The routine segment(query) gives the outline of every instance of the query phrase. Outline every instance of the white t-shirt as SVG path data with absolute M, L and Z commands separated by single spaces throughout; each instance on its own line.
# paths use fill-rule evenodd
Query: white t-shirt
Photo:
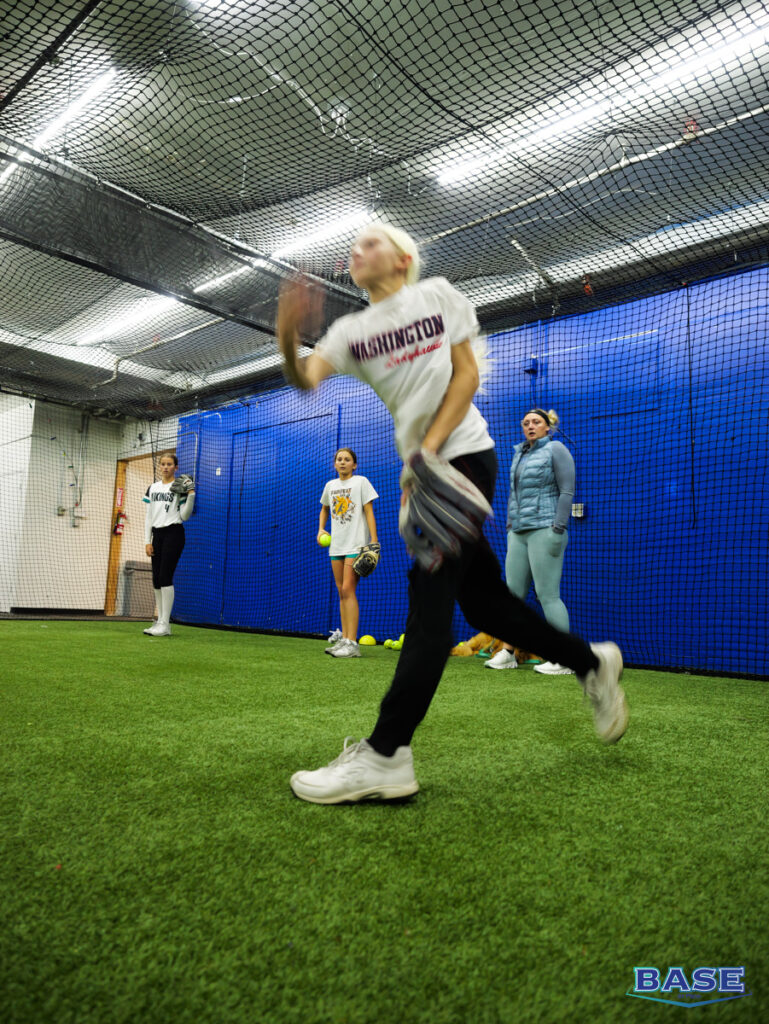
M 395 294 L 358 312 L 341 317 L 329 329 L 313 350 L 339 372 L 357 377 L 371 386 L 394 417 L 396 447 L 404 460 L 419 448 L 444 399 L 452 375 L 451 346 L 477 338 L 479 327 L 473 305 L 444 278 L 435 277 L 410 285 L 405 285 Z M 442 456 L 449 459 L 495 447 L 485 421 L 475 406 L 471 405 L 464 419 L 453 431 L 440 450 Z
M 145 543 L 151 543 L 151 534 L 153 529 L 183 523 L 180 507 L 187 502 L 187 497 L 170 491 L 170 481 L 168 485 L 160 481 L 156 481 L 148 487 L 143 500 L 148 505 L 146 513 L 145 526 Z
M 377 498 L 378 494 L 365 476 L 354 475 L 345 481 L 337 478 L 326 483 L 321 498 L 321 504 L 330 508 L 331 524 L 331 544 L 328 550 L 330 555 L 347 555 L 359 553 L 362 547 L 370 542 L 370 533 L 363 509 L 364 505 Z

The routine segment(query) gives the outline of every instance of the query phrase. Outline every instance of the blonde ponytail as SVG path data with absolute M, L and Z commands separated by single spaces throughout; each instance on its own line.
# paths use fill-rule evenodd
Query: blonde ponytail
M 406 232 L 390 224 L 373 221 L 370 227 L 380 231 L 385 235 L 400 253 L 408 255 L 412 258 L 406 272 L 406 283 L 410 285 L 415 283 L 419 280 L 421 263 L 418 246 L 415 240 Z

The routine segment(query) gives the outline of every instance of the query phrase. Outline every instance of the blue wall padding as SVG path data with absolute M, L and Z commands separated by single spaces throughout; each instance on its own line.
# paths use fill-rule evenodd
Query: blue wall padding
M 508 473 L 523 414 L 535 404 L 556 410 L 577 466 L 577 501 L 585 504 L 586 516 L 570 523 L 562 590 L 574 631 L 589 639 L 616 639 L 630 663 L 754 674 L 769 673 L 766 567 L 769 554 L 769 518 L 766 499 L 769 390 L 766 348 L 769 271 L 760 269 L 586 315 L 532 325 L 489 338 L 492 374 L 477 402 L 497 444 L 500 472 L 488 537 L 503 563 Z M 332 378 L 310 397 L 287 389 L 182 420 L 178 449 L 182 471 L 195 471 L 198 486 L 196 510 L 187 527 L 187 547 L 176 576 L 178 620 L 291 632 L 326 633 L 340 622 L 327 552 L 315 545 L 320 495 L 339 443 L 352 446 L 359 456 L 359 468 L 381 495 L 374 505 L 383 549 L 381 567 L 359 586 L 361 629 L 383 640 L 403 631 L 406 614 L 408 560 L 397 532 L 399 463 L 389 413 L 369 388 L 350 378 Z M 466 638 L 472 632 L 457 611 L 455 638 Z

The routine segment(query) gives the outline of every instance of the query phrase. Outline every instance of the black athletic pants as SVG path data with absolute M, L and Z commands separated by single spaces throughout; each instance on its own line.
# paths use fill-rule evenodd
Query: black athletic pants
M 180 523 L 161 528 L 153 528 L 152 535 L 153 554 L 151 560 L 152 566 L 153 586 L 155 590 L 172 585 L 174 574 L 185 544 L 185 535 L 184 528 Z
M 536 653 L 550 661 L 566 665 L 582 676 L 599 664 L 588 646 L 573 635 L 555 629 L 507 589 L 502 577 L 499 563 L 486 538 L 482 537 L 477 543 L 464 546 L 459 559 L 447 559 L 437 573 L 429 574 L 414 564 L 409 573 L 409 608 L 403 645 L 392 684 L 381 704 L 379 717 L 369 742 L 381 754 L 391 756 L 399 746 L 410 744 L 413 733 L 425 715 L 438 685 L 452 646 L 452 623 L 455 600 L 473 628 Z M 494 449 L 453 459 L 452 464 L 474 482 L 491 502 L 498 467 Z

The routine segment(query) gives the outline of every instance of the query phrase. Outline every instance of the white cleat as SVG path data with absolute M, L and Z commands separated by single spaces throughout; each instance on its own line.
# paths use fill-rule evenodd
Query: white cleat
M 145 635 L 154 636 L 158 634 L 159 625 L 160 624 L 156 622 L 150 627 L 143 630 Z
M 593 652 L 599 661 L 599 667 L 579 679 L 580 684 L 592 703 L 596 732 L 605 744 L 615 744 L 624 734 L 628 726 L 629 714 L 624 692 L 619 683 L 623 670 L 623 661 L 620 648 L 612 642 L 590 644 Z
M 513 652 L 503 648 L 495 654 L 492 658 L 485 662 L 484 667 L 494 669 L 516 669 L 518 664 Z
M 339 658 L 344 658 L 361 657 L 359 645 L 356 641 L 344 638 L 334 648 L 330 653 L 332 657 Z
M 538 673 L 549 675 L 570 675 L 575 674 L 573 670 L 557 663 L 548 662 L 544 662 L 534 666 L 534 671 Z
M 328 765 L 317 770 L 296 772 L 291 778 L 290 783 L 293 792 L 299 799 L 318 804 L 334 804 L 372 800 L 402 800 L 416 793 L 419 788 L 414 772 L 412 752 L 410 746 L 400 746 L 392 757 L 386 757 L 376 752 L 364 738 L 357 743 L 351 742 L 352 737 L 346 737 L 342 753 Z

